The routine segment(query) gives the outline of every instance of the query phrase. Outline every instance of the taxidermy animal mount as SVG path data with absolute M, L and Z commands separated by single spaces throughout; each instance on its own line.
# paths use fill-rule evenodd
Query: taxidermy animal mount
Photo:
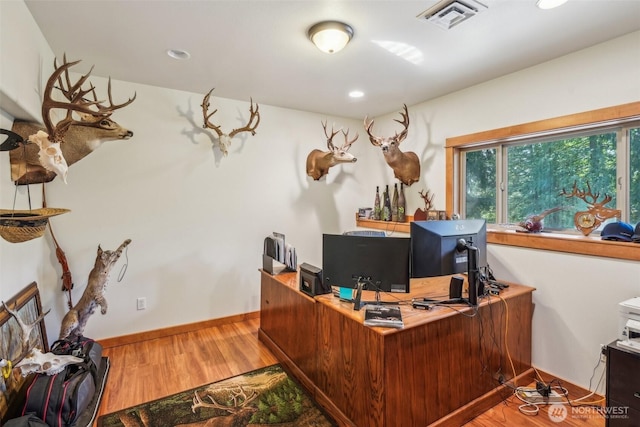
M 420 179 L 420 165 L 418 156 L 413 152 L 408 152 L 404 153 L 400 150 L 399 145 L 407 136 L 408 132 L 409 120 L 407 107 L 405 103 L 404 108 L 404 112 L 400 112 L 402 120 L 393 119 L 398 123 L 402 124 L 404 128 L 400 133 L 390 137 L 380 137 L 376 136 L 371 133 L 374 121 L 367 122 L 367 116 L 364 120 L 364 125 L 371 143 L 376 146 L 381 147 L 384 157 L 388 165 L 393 169 L 395 177 L 408 186 Z
M 67 312 L 62 321 L 60 332 L 59 339 L 64 339 L 69 337 L 75 339 L 83 335 L 84 329 L 89 318 L 94 312 L 98 305 L 101 307 L 101 314 L 107 314 L 107 302 L 105 297 L 106 285 L 110 271 L 121 255 L 123 250 L 131 243 L 131 239 L 126 239 L 115 251 L 103 250 L 98 245 L 97 255 L 94 266 L 89 275 L 88 283 L 80 299 L 76 305 Z
M 85 360 L 78 357 L 67 355 L 57 355 L 51 352 L 45 353 L 35 347 L 28 355 L 17 364 L 15 366 L 16 368 L 20 368 L 21 374 L 24 377 L 32 373 L 40 373 L 48 375 L 53 375 L 62 371 L 64 367 L 70 364 L 76 364 L 81 363 Z
M 315 181 L 328 174 L 329 168 L 340 163 L 349 163 L 356 162 L 357 158 L 352 154 L 348 153 L 349 148 L 360 136 L 356 133 L 355 137 L 351 140 L 348 139 L 349 129 L 345 132 L 342 128 L 336 131 L 334 131 L 332 126 L 331 134 L 327 133 L 326 121 L 322 124 L 327 141 L 327 146 L 330 151 L 323 151 L 315 149 L 309 153 L 306 163 L 306 169 L 307 175 L 312 177 Z M 344 143 L 340 146 L 335 146 L 332 141 L 336 134 L 342 131 L 344 138 Z
M 593 193 L 587 180 L 587 190 L 578 190 L 576 181 L 570 194 L 564 188 L 560 194 L 567 198 L 576 197 L 584 201 L 588 206 L 588 211 L 578 211 L 574 216 L 574 223 L 577 229 L 581 231 L 586 237 L 595 229 L 596 229 L 607 219 L 615 217 L 621 218 L 621 211 L 616 209 L 612 209 L 604 206 L 612 200 L 612 196 L 605 194 L 604 199 L 600 202 L 596 202 L 600 196 L 600 193 Z
M 32 323 L 25 323 L 24 321 L 16 311 L 11 309 L 3 302 L 4 308 L 16 321 L 20 329 L 19 334 L 21 343 L 20 356 L 13 358 L 13 362 L 6 364 L 10 367 L 20 368 L 20 373 L 24 377 L 32 373 L 42 373 L 48 375 L 53 375 L 61 371 L 66 365 L 74 363 L 80 363 L 84 360 L 75 356 L 57 355 L 50 352 L 44 353 L 39 349 L 30 345 L 30 339 L 31 333 L 34 328 L 48 313 L 48 311 L 40 315 Z
M 5 309 L 16 321 L 20 329 L 20 335 L 21 339 L 20 346 L 20 351 L 17 357 L 13 357 L 9 355 L 6 357 L 11 357 L 12 361 L 19 361 L 31 353 L 33 349 L 30 343 L 31 334 L 35 326 L 48 314 L 50 310 L 48 310 L 44 313 L 40 315 L 31 323 L 25 323 L 23 319 L 19 315 L 16 310 L 10 309 L 6 303 L 2 302 Z
M 417 208 L 414 215 L 414 220 L 418 221 L 419 220 L 426 220 L 428 216 L 428 211 L 433 209 L 434 205 L 433 200 L 436 194 L 430 194 L 430 190 L 428 188 L 425 193 L 423 189 L 419 193 L 424 202 L 424 210 L 420 208 Z
M 521 221 L 518 225 L 523 228 L 528 232 L 532 233 L 536 233 L 541 232 L 544 228 L 544 218 L 548 215 L 555 212 L 559 211 L 563 209 L 562 207 L 557 207 L 546 210 L 541 213 L 536 215 L 532 215 L 528 216 L 525 220 Z
M 225 157 L 228 153 L 228 149 L 231 143 L 231 139 L 236 135 L 242 132 L 249 132 L 253 135 L 255 135 L 255 131 L 260 121 L 259 106 L 256 102 L 255 109 L 251 98 L 250 105 L 250 117 L 246 125 L 240 128 L 233 129 L 229 134 L 225 134 L 221 129 L 219 125 L 215 125 L 210 122 L 210 118 L 217 112 L 217 109 L 208 114 L 209 102 L 211 94 L 215 88 L 212 88 L 204 97 L 201 105 L 203 113 L 203 128 L 214 130 L 218 136 L 218 141 L 219 147 Z
M 80 160 L 95 150 L 105 141 L 131 138 L 133 132 L 120 126 L 110 118 L 113 112 L 130 104 L 135 100 L 136 95 L 121 104 L 114 104 L 112 100 L 110 78 L 108 85 L 108 103 L 98 100 L 94 86 L 88 81 L 88 88 L 83 88 L 89 77 L 91 70 L 73 83 L 69 75 L 69 69 L 81 61 L 67 62 L 66 55 L 60 67 L 54 60 L 54 71 L 48 80 L 44 90 L 42 106 L 42 116 L 44 127 L 39 124 L 21 121 L 15 121 L 12 130 L 30 143 L 10 151 L 11 178 L 18 185 L 49 182 L 59 175 L 65 180 L 67 167 Z M 56 109 L 65 111 L 66 116 L 54 124 L 51 113 Z M 59 100 L 54 95 L 54 90 L 58 91 L 65 100 Z M 93 100 L 87 99 L 88 94 L 92 96 Z

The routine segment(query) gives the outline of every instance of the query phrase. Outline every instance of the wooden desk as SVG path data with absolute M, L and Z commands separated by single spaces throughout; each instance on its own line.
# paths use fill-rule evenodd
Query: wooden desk
M 353 311 L 353 305 L 342 301 L 330 294 L 312 298 L 298 291 L 298 273 L 286 273 L 274 276 L 261 271 L 261 322 L 259 337 L 284 365 L 341 424 L 362 427 L 398 427 L 436 425 L 460 425 L 507 397 L 509 391 L 500 386 L 496 378 L 501 375 L 508 380 L 529 373 L 531 366 L 531 323 L 533 311 L 531 287 L 512 284 L 497 297 L 482 298 L 476 316 L 473 308 L 460 306 L 438 307 L 428 311 L 412 308 L 410 304 L 401 305 L 405 326 L 401 329 L 369 327 L 363 325 L 363 311 Z M 449 277 L 411 280 L 411 293 L 383 295 L 384 300 L 445 296 L 448 292 Z M 363 299 L 374 300 L 374 293 L 364 291 Z

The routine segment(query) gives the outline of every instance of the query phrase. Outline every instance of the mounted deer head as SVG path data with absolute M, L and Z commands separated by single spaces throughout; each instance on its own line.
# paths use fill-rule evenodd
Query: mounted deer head
M 210 118 L 217 112 L 217 109 L 210 113 L 207 112 L 210 105 L 209 101 L 211 94 L 215 88 L 212 88 L 204 97 L 201 105 L 204 119 L 203 128 L 213 130 L 217 133 L 218 137 L 219 148 L 225 156 L 228 154 L 228 150 L 232 138 L 239 133 L 244 132 L 249 132 L 253 135 L 255 135 L 255 131 L 260 121 L 259 106 L 256 102 L 255 109 L 251 98 L 250 105 L 250 117 L 247 123 L 244 127 L 234 129 L 228 134 L 226 134 L 221 130 L 219 125 L 215 125 L 210 122 Z
M 399 148 L 400 143 L 405 139 L 408 133 L 409 120 L 407 107 L 405 103 L 404 108 L 404 112 L 401 112 L 402 120 L 393 119 L 398 123 L 402 124 L 404 128 L 400 133 L 390 137 L 379 137 L 372 134 L 371 131 L 374 121 L 367 122 L 367 116 L 364 120 L 364 125 L 371 143 L 376 146 L 381 147 L 384 157 L 388 165 L 393 169 L 395 177 L 408 186 L 420 179 L 420 165 L 418 156 L 412 152 L 403 153 Z
M 133 136 L 133 132 L 122 127 L 109 118 L 113 112 L 130 104 L 135 100 L 136 95 L 121 104 L 113 104 L 111 92 L 111 79 L 108 83 L 108 104 L 97 99 L 95 88 L 89 81 L 87 89 L 83 88 L 92 70 L 73 83 L 69 75 L 69 69 L 81 61 L 67 62 L 66 55 L 60 67 L 54 60 L 54 71 L 46 83 L 43 97 L 42 112 L 44 127 L 34 123 L 15 121 L 12 130 L 33 144 L 28 144 L 10 151 L 11 177 L 19 185 L 48 182 L 54 179 L 57 173 L 64 176 L 65 168 L 62 160 L 69 166 L 85 157 L 96 149 L 105 141 L 119 139 L 126 139 Z M 54 124 L 50 114 L 58 108 L 67 112 L 64 118 Z M 60 92 L 65 100 L 61 101 L 55 100 L 53 94 L 55 88 Z M 35 138 L 39 131 L 46 133 L 47 142 L 43 140 L 42 134 Z M 93 100 L 85 98 L 91 93 Z
M 327 146 L 330 151 L 323 151 L 316 149 L 310 152 L 307 158 L 306 165 L 307 175 L 312 177 L 316 181 L 328 173 L 329 168 L 340 163 L 349 163 L 356 162 L 358 158 L 347 152 L 352 145 L 360 136 L 356 133 L 355 137 L 351 140 L 348 139 L 349 130 L 345 131 L 341 129 L 334 131 L 332 126 L 331 134 L 327 133 L 326 121 L 322 124 L 327 141 Z M 335 146 L 332 141 L 336 134 L 342 130 L 344 137 L 344 143 L 340 146 Z
M 570 194 L 564 188 L 560 194 L 567 198 L 576 197 L 584 201 L 588 206 L 588 211 L 578 211 L 574 216 L 574 223 L 577 229 L 581 231 L 587 237 L 592 231 L 596 229 L 607 219 L 615 217 L 620 218 L 622 214 L 620 210 L 608 208 L 604 206 L 612 200 L 612 196 L 605 194 L 603 199 L 600 203 L 596 200 L 600 197 L 600 193 L 593 193 L 587 180 L 587 190 L 578 190 L 576 181 Z

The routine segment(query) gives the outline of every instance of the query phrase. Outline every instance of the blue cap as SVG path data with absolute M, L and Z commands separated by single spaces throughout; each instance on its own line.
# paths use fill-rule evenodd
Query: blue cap
M 634 234 L 634 230 L 633 226 L 627 223 L 623 222 L 611 222 L 604 227 L 601 233 L 601 239 L 606 240 L 622 241 L 627 242 L 632 242 L 632 237 Z
M 633 242 L 638 243 L 640 243 L 640 222 L 635 226 L 635 230 L 634 233 L 632 237 Z

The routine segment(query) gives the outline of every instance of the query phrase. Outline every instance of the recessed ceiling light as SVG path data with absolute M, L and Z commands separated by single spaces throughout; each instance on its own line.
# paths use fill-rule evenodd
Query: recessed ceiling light
M 171 49 L 167 50 L 167 55 L 174 59 L 179 60 L 186 60 L 190 58 L 190 53 L 184 50 L 176 49 Z
M 359 90 L 354 90 L 350 92 L 348 94 L 350 98 L 360 98 L 364 96 L 364 92 L 363 92 Z
M 565 3 L 568 0 L 538 0 L 536 4 L 540 9 L 551 9 L 559 6 Z

